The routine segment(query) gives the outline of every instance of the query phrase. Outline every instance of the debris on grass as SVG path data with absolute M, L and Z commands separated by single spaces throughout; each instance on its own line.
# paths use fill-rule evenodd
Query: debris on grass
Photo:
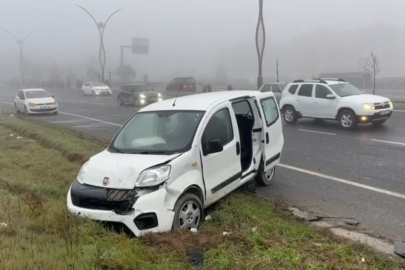
M 226 236 L 231 235 L 231 232 L 229 232 L 223 231 L 223 236 Z
M 197 233 L 198 232 L 197 228 L 192 228 L 189 230 L 193 233 Z
M 364 263 L 365 263 L 365 259 L 366 258 L 362 257 L 361 262 Z
M 403 258 L 405 258 L 405 242 L 404 242 L 399 241 L 395 242 L 394 246 L 394 250 L 395 254 L 399 255 L 400 256 Z
M 23 137 L 19 136 L 15 139 L 23 139 Z
M 10 134 L 10 137 L 14 137 L 14 134 Z
M 253 227 L 252 230 L 253 234 L 254 233 L 257 231 L 257 227 Z
M 1 222 L 0 223 L 0 228 L 5 228 L 9 225 L 7 223 Z
M 189 259 L 192 266 L 198 269 L 202 269 L 204 265 L 204 260 L 205 256 L 204 255 L 204 251 L 200 250 L 192 250 L 188 252 Z
M 205 218 L 205 221 L 208 221 L 212 219 L 211 215 L 207 215 Z

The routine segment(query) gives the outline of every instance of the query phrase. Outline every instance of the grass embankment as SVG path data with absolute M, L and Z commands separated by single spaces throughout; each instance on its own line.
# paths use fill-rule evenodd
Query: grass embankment
M 95 222 L 69 215 L 66 211 L 66 194 L 82 163 L 92 155 L 103 149 L 104 145 L 100 142 L 88 140 L 73 133 L 38 123 L 29 122 L 5 115 L 0 115 L 0 222 L 7 223 L 7 228 L 0 224 L 0 269 L 182 269 L 193 269 L 187 255 L 188 251 L 196 249 L 205 251 L 204 269 L 401 269 L 400 262 L 395 262 L 360 245 L 343 243 L 312 228 L 277 210 L 274 205 L 254 196 L 241 192 L 237 192 L 221 201 L 211 212 L 212 220 L 205 222 L 198 233 L 178 232 L 149 235 L 140 239 L 130 237 L 107 229 Z M 232 232 L 227 236 L 223 236 L 223 231 Z M 361 262 L 364 256 L 366 262 Z

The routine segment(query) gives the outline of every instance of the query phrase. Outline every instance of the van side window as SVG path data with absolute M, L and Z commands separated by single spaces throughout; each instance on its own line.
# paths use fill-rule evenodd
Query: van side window
M 288 91 L 289 91 L 289 93 L 294 95 L 295 94 L 298 87 L 298 85 L 291 85 Z
M 277 107 L 276 103 L 273 97 L 270 97 L 268 98 L 260 100 L 265 117 L 267 127 L 268 127 L 275 123 L 279 117 L 279 111 Z
M 232 123 L 229 111 L 227 108 L 223 108 L 212 116 L 207 125 L 203 134 L 202 139 L 202 147 L 204 156 L 208 147 L 208 142 L 212 140 L 219 139 L 221 140 L 223 145 L 225 145 L 232 141 L 234 137 Z

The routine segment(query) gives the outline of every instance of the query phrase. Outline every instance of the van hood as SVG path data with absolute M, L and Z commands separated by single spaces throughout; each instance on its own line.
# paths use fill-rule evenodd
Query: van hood
M 356 102 L 367 103 L 381 103 L 390 101 L 388 98 L 380 96 L 367 94 L 364 94 L 360 95 L 356 95 L 344 97 L 341 98 L 346 101 L 353 102 L 358 103 Z
M 44 104 L 51 103 L 55 102 L 55 99 L 51 97 L 47 97 L 45 98 L 34 98 L 26 99 L 27 102 L 31 102 L 37 104 Z
M 133 154 L 111 153 L 106 150 L 92 157 L 88 163 L 86 168 L 86 172 L 83 183 L 88 185 L 118 189 L 132 189 L 135 187 L 135 183 L 140 173 L 146 169 L 161 164 L 168 162 L 180 155 L 181 154 L 167 155 L 147 155 Z M 103 181 L 107 176 L 109 179 L 109 184 L 105 186 L 103 185 Z

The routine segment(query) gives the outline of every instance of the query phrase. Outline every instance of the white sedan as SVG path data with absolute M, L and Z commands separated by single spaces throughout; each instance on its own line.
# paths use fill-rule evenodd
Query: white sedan
M 53 96 L 50 95 L 46 90 L 42 89 L 24 89 L 20 90 L 15 98 L 15 109 L 17 113 L 23 112 L 27 115 L 32 114 L 48 113 L 57 114 L 58 112 L 58 105 Z
M 87 82 L 83 84 L 82 90 L 83 96 L 89 95 L 96 96 L 107 95 L 111 95 L 112 93 L 110 87 L 102 83 L 98 82 Z

